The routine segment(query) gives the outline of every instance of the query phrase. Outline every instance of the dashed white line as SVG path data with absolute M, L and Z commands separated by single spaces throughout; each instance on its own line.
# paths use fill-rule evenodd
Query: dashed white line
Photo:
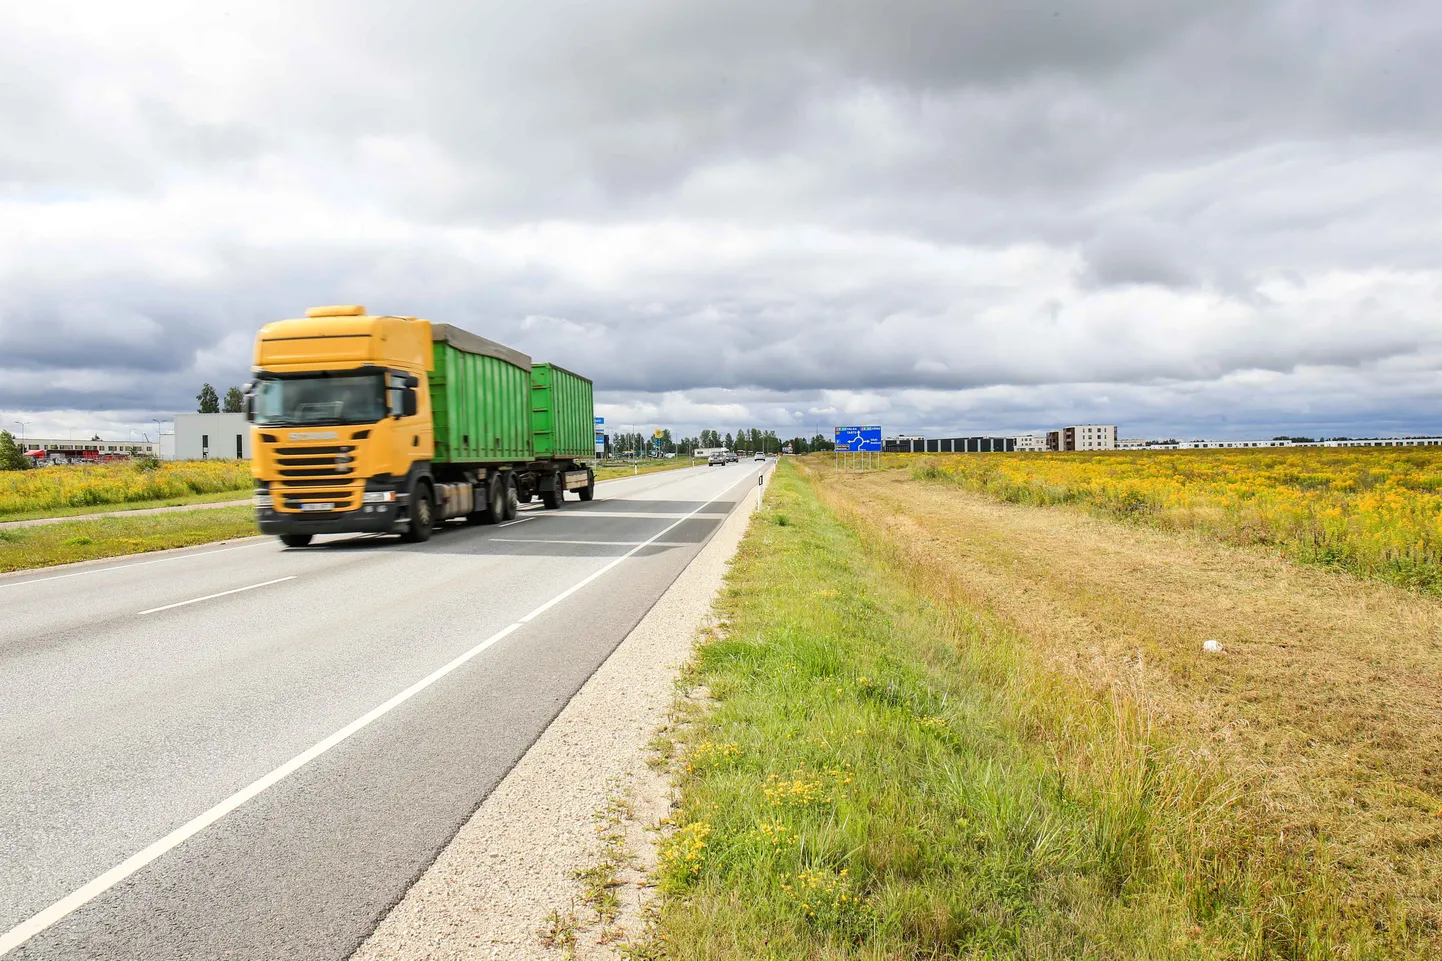
M 139 615 L 151 614 L 225 596 L 252 590 L 262 587 L 295 579 L 296 575 L 291 575 L 256 584 L 220 592 L 205 596 L 149 609 L 139 612 Z

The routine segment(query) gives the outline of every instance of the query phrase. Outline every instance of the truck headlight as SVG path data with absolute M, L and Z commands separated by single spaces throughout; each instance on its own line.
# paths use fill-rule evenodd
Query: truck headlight
M 268 493 L 256 492 L 253 498 L 254 507 L 258 509 L 269 509 L 273 508 L 273 499 L 272 495 Z
M 394 490 L 387 490 L 385 491 L 366 491 L 363 495 L 363 503 L 370 504 L 394 502 L 396 497 Z

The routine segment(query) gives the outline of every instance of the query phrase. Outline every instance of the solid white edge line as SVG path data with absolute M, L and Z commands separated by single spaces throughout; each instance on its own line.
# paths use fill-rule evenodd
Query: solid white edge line
M 137 616 L 150 614 L 225 596 L 247 591 L 274 584 L 295 579 L 296 575 L 291 575 L 256 584 L 216 593 L 202 597 L 170 604 L 146 610 L 139 612 Z
M 89 569 L 65 574 L 36 578 L 17 579 L 12 581 L 8 579 L 0 580 L 0 589 L 34 584 L 86 575 L 110 572 L 166 562 L 173 560 L 199 557 L 260 546 L 266 546 L 271 543 L 269 539 L 260 539 L 258 535 L 255 542 L 213 550 L 188 553 L 176 553 L 170 556 L 126 564 L 121 564 L 108 567 Z
M 529 613 L 313 746 L 46 908 L 0 935 L 0 955 L 4 955 L 47 929 L 293 773 L 455 670 L 522 626 L 579 590 L 702 510 L 698 508 L 685 518 L 681 519 Z M 708 506 L 749 477 L 749 473 L 724 489 L 702 507 Z
M 54 924 L 312 761 L 455 670 L 519 628 L 520 623 L 512 623 L 380 705 L 165 836 L 0 936 L 0 955 L 4 955 Z
M 523 517 L 509 521 L 496 525 L 498 529 L 516 525 L 522 523 L 536 519 L 535 517 Z

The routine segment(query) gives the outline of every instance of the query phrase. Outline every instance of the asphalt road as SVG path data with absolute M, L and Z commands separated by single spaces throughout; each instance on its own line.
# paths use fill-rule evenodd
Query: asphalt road
M 560 512 L 529 505 L 515 522 L 491 527 L 449 526 L 424 545 L 370 537 L 329 537 L 298 551 L 264 540 L 0 578 L 0 956 L 29 959 L 322 959 L 347 957 L 690 560 L 739 499 L 754 495 L 759 463 L 696 468 L 606 482 L 589 505 L 569 497 Z

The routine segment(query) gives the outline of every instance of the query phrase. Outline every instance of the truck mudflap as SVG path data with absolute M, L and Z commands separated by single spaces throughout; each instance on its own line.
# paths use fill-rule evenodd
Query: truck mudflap
M 589 471 L 585 470 L 569 471 L 564 473 L 564 489 L 570 491 L 576 490 L 588 487 L 591 482 L 591 475 Z

